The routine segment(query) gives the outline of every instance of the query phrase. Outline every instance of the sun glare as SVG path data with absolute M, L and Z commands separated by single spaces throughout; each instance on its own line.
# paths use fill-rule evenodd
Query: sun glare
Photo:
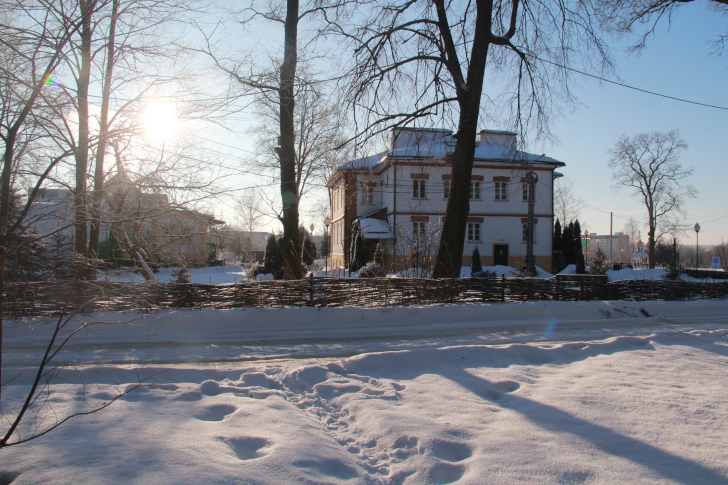
M 175 133 L 178 127 L 179 123 L 177 116 L 175 103 L 166 101 L 152 101 L 147 104 L 142 113 L 142 120 L 144 128 L 144 136 L 149 140 L 163 142 L 168 141 Z

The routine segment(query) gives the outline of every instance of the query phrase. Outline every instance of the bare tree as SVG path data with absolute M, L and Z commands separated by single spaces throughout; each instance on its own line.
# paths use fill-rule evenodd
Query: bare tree
M 255 189 L 250 188 L 243 191 L 243 193 L 236 198 L 235 205 L 236 211 L 243 229 L 248 232 L 255 232 L 260 226 L 261 221 L 267 217 L 263 211 L 261 198 Z
M 312 1 L 301 6 L 299 0 L 282 0 L 278 2 L 263 2 L 263 7 L 255 3 L 241 11 L 243 25 L 258 18 L 283 26 L 283 52 L 280 58 L 280 65 L 276 68 L 268 68 L 249 62 L 254 57 L 253 53 L 237 56 L 239 60 L 219 58 L 208 36 L 206 47 L 198 50 L 212 59 L 217 68 L 228 74 L 240 91 L 240 97 L 256 96 L 276 101 L 278 131 L 277 142 L 273 148 L 278 160 L 281 211 L 279 217 L 283 226 L 283 235 L 280 241 L 284 264 L 284 275 L 286 279 L 300 279 L 302 275 L 300 256 L 301 241 L 298 236 L 300 192 L 301 184 L 307 173 L 297 170 L 305 165 L 298 164 L 296 129 L 296 104 L 302 85 L 298 75 L 299 59 L 299 26 L 305 18 L 311 18 L 339 10 L 339 4 Z
M 590 2 L 565 2 L 554 4 L 527 0 L 458 2 L 416 2 L 402 1 L 373 2 L 366 11 L 373 12 L 355 28 L 336 26 L 334 30 L 349 39 L 354 50 L 355 62 L 347 95 L 355 111 L 356 120 L 364 124 L 359 132 L 370 134 L 415 121 L 431 124 L 436 121 L 457 127 L 452 162 L 452 186 L 448 200 L 445 221 L 433 273 L 433 277 L 458 277 L 461 268 L 469 204 L 468 188 L 470 184 L 478 123 L 499 121 L 515 127 L 524 135 L 532 129 L 538 135 L 548 135 L 548 123 L 553 112 L 558 112 L 560 104 L 571 100 L 568 66 L 590 70 L 611 68 L 606 47 L 599 39 L 592 21 L 594 13 Z M 483 87 L 486 74 L 494 80 L 493 84 L 507 86 L 503 95 L 488 90 L 483 101 Z M 489 108 L 486 114 L 481 111 L 484 104 Z
M 670 24 L 677 10 L 693 3 L 699 3 L 694 0 L 605 0 L 598 3 L 602 25 L 608 29 L 624 35 L 630 35 L 637 34 L 638 41 L 630 47 L 630 51 L 638 51 L 644 48 L 649 38 L 653 36 L 657 27 L 662 20 Z M 709 0 L 708 2 L 716 13 L 724 15 L 728 14 L 728 0 Z M 725 45 L 728 40 L 728 34 L 723 34 L 713 41 L 716 52 L 720 54 L 724 52 Z
M 572 221 L 579 219 L 579 214 L 585 202 L 575 194 L 574 187 L 574 181 L 571 179 L 557 178 L 554 183 L 554 192 L 553 199 L 555 216 L 565 225 Z
M 639 134 L 631 138 L 623 136 L 611 151 L 612 158 L 609 164 L 612 170 L 615 190 L 624 187 L 632 189 L 634 194 L 640 197 L 647 211 L 648 225 L 649 267 L 655 268 L 655 246 L 657 241 L 663 234 L 680 232 L 680 216 L 684 215 L 682 208 L 684 201 L 697 195 L 697 190 L 686 181 L 694 171 L 682 167 L 678 160 L 682 151 L 688 147 L 677 130 L 673 130 L 668 133 L 655 132 L 648 134 Z

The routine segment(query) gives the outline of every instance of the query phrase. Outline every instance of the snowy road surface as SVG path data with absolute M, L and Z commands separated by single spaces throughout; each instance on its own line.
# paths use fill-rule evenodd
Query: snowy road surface
M 545 302 L 378 309 L 253 309 L 230 311 L 168 312 L 129 322 L 139 315 L 106 314 L 92 318 L 113 324 L 91 326 L 75 336 L 60 361 L 80 365 L 75 372 L 61 373 L 43 402 L 47 406 L 37 421 L 27 421 L 23 434 L 68 413 L 89 410 L 111 399 L 141 377 L 154 385 L 133 391 L 98 413 L 77 417 L 38 440 L 0 451 L 0 483 L 14 483 L 256 484 L 623 483 L 728 483 L 728 302 Z M 36 361 L 51 327 L 39 322 L 5 322 L 4 327 L 3 383 Z M 29 371 L 3 386 L 2 408 L 5 420 L 28 387 Z

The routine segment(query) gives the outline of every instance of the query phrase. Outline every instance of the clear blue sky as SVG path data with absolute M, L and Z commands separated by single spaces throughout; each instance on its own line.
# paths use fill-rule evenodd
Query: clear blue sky
M 710 245 L 728 241 L 728 200 L 724 187 L 728 182 L 728 110 L 720 110 L 687 104 L 642 93 L 577 75 L 575 79 L 580 85 L 573 89 L 580 103 L 574 111 L 553 122 L 552 131 L 558 139 L 558 145 L 533 145 L 528 151 L 547 154 L 568 164 L 562 171 L 566 177 L 574 180 L 576 193 L 587 205 L 581 211 L 580 220 L 592 233 L 609 234 L 609 212 L 614 211 L 614 232 L 620 232 L 630 217 L 642 222 L 642 235 L 646 242 L 646 210 L 638 198 L 625 188 L 618 192 L 612 188 L 609 150 L 622 135 L 679 129 L 688 146 L 682 157 L 682 164 L 696 171 L 690 182 L 701 191 L 697 198 L 686 203 L 687 222 L 691 228 L 697 221 L 701 224 L 700 243 Z M 679 8 L 670 27 L 664 21 L 640 56 L 623 53 L 628 41 L 612 42 L 620 82 L 671 96 L 720 106 L 728 107 L 728 54 L 721 56 L 711 55 L 710 40 L 728 32 L 728 17 L 719 15 L 704 2 L 696 3 Z M 224 138 L 224 142 L 248 149 L 252 148 L 252 139 L 240 128 L 235 136 Z M 235 223 L 233 204 L 228 202 L 220 210 L 225 220 Z M 261 182 L 246 176 L 243 181 L 234 177 L 236 187 L 255 185 Z M 695 233 L 691 230 L 680 237 L 683 244 L 695 244 Z M 304 212 L 317 197 L 326 197 L 320 192 L 302 203 Z M 250 126 L 250 114 L 247 109 L 241 120 L 241 127 Z M 304 213 L 301 220 L 307 227 L 310 223 L 311 216 Z M 282 36 L 282 30 L 274 27 L 268 35 Z M 278 231 L 279 224 L 272 221 L 270 228 Z M 238 157 L 245 156 L 245 152 L 237 152 Z
M 618 192 L 612 189 L 609 150 L 622 135 L 679 129 L 688 146 L 681 159 L 684 166 L 692 167 L 695 173 L 690 182 L 701 191 L 697 197 L 686 204 L 687 221 L 691 227 L 697 222 L 701 224 L 700 244 L 719 244 L 723 240 L 728 241 L 728 198 L 725 193 L 728 175 L 728 111 L 692 105 L 650 95 L 581 77 L 581 87 L 575 90 L 581 104 L 576 111 L 552 125 L 560 144 L 554 147 L 543 147 L 547 154 L 566 163 L 563 173 L 575 181 L 576 194 L 589 205 L 582 210 L 581 219 L 592 233 L 609 234 L 609 212 L 614 211 L 614 232 L 620 231 L 629 217 L 645 222 L 642 234 L 646 242 L 646 210 L 637 198 L 624 188 Z M 679 9 L 670 28 L 664 23 L 639 56 L 628 56 L 616 49 L 617 65 L 622 83 L 672 96 L 728 108 L 728 53 L 722 56 L 710 55 L 711 47 L 707 41 L 728 32 L 728 17 L 718 15 L 704 4 L 690 4 Z M 691 230 L 680 238 L 684 244 L 695 244 L 695 233 Z

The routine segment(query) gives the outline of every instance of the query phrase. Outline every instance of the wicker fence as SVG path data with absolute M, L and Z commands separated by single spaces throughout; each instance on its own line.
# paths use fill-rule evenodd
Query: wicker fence
M 427 305 L 470 302 L 509 302 L 543 300 L 673 300 L 728 299 L 728 282 L 714 283 L 701 283 L 677 281 L 635 280 L 608 282 L 606 276 L 559 275 L 549 279 L 502 278 L 484 279 L 370 279 L 314 278 L 292 281 L 241 282 L 234 284 L 211 285 L 203 284 L 152 284 L 89 282 L 74 283 L 70 282 L 15 283 L 6 286 L 4 316 L 9 318 L 58 314 L 71 309 L 85 313 L 100 311 L 127 311 L 148 312 L 169 308 L 204 309 L 225 309 L 246 307 L 347 306 L 382 307 L 404 305 Z

